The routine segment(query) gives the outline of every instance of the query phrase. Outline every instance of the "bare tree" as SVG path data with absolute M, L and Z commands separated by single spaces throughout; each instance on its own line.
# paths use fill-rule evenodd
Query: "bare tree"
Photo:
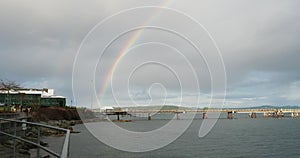
M 9 91 L 10 90 L 17 90 L 21 88 L 20 84 L 19 84 L 15 81 L 8 80 L 4 81 L 5 80 L 0 79 L 0 89 Z
M 7 99 L 9 99 L 9 94 L 10 90 L 16 90 L 16 91 L 20 89 L 21 88 L 20 84 L 19 84 L 15 81 L 7 80 L 3 81 L 5 80 L 0 79 L 0 90 L 4 90 L 7 91 Z M 6 106 L 11 103 L 7 100 L 6 105 Z M 6 109 L 7 108 L 4 108 L 4 112 Z

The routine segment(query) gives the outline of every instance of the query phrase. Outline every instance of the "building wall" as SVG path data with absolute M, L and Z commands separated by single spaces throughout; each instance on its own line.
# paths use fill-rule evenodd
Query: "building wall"
M 0 94 L 0 102 L 1 104 L 10 105 L 15 105 L 32 106 L 37 106 L 41 104 L 41 95 L 39 94 L 25 94 L 20 93 L 16 94 Z
M 41 106 L 55 106 L 62 107 L 66 105 L 66 98 L 41 98 Z
M 66 106 L 66 98 L 43 98 L 42 99 L 41 94 L 26 94 L 22 93 L 12 94 L 6 94 L 0 93 L 0 104 L 9 105 L 19 105 L 36 107 L 37 106 L 57 106 L 61 107 Z

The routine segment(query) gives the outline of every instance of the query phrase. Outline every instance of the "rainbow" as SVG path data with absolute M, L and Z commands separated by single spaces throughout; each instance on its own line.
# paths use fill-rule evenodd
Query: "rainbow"
M 145 29 L 139 29 L 130 37 L 122 49 L 121 49 L 111 67 L 108 72 L 104 81 L 104 84 L 101 89 L 99 95 L 100 97 L 98 98 L 102 99 L 109 84 L 115 71 L 123 57 L 127 54 L 129 50 L 136 42 L 142 34 L 144 30 Z M 140 25 L 142 26 L 146 26 L 150 24 L 154 19 L 154 18 L 158 17 L 162 10 L 161 8 L 164 7 L 168 6 L 170 2 L 170 0 L 168 0 L 163 2 L 159 5 L 160 9 L 155 13 L 147 20 L 142 24 Z

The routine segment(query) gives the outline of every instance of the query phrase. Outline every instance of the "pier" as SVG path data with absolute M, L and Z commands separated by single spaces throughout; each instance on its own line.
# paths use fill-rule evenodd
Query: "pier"
M 209 113 L 227 113 L 227 119 L 233 119 L 235 118 L 235 114 L 244 113 L 249 114 L 249 118 L 257 118 L 257 114 L 262 114 L 263 117 L 273 117 L 277 118 L 282 117 L 288 117 L 295 118 L 299 117 L 300 109 L 241 109 L 235 108 L 233 109 L 188 109 L 180 110 L 182 109 L 170 110 L 136 110 L 128 109 L 124 110 L 120 109 L 116 110 L 111 110 L 108 112 L 100 112 L 101 114 L 108 115 L 115 115 L 117 116 L 117 120 L 120 120 L 120 115 L 144 114 L 148 114 L 148 120 L 151 120 L 153 114 L 160 114 L 167 113 L 174 114 L 176 115 L 176 119 L 180 120 L 180 114 L 185 113 L 197 113 L 202 114 L 202 118 L 205 119 L 209 119 Z M 98 111 L 94 111 L 94 112 L 99 113 Z

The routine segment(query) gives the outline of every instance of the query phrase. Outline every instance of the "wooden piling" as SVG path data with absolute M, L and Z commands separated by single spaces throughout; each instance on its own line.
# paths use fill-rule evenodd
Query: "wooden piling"
M 206 112 L 204 112 L 202 118 L 204 119 L 208 119 L 208 116 Z
M 176 119 L 179 120 L 180 118 L 179 117 L 179 113 L 177 111 L 176 115 Z
M 151 118 L 151 114 L 148 114 L 148 120 L 149 120 L 153 119 Z
M 228 114 L 227 119 L 233 119 L 234 118 L 234 114 L 233 116 L 234 111 L 228 111 Z
M 251 112 L 249 115 L 250 118 L 257 118 L 257 114 L 255 112 Z

